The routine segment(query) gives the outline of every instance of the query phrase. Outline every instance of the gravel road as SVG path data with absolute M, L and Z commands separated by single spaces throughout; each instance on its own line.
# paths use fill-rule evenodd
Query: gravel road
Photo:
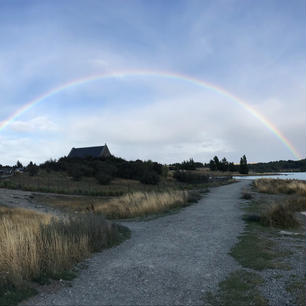
M 235 244 L 237 235 L 243 230 L 242 212 L 239 208 L 241 189 L 249 184 L 249 181 L 242 181 L 237 183 L 215 188 L 196 204 L 183 209 L 176 213 L 148 221 L 128 222 L 121 223 L 132 230 L 132 237 L 120 245 L 96 254 L 87 260 L 88 268 L 80 271 L 79 277 L 72 281 L 72 287 L 65 286 L 50 293 L 43 292 L 22 304 L 27 305 L 196 305 L 203 304 L 201 298 L 206 290 L 215 290 L 218 283 L 224 279 L 228 273 L 239 267 L 232 257 L 228 255 L 230 248 Z
M 2 205 L 10 207 L 23 208 L 35 210 L 39 212 L 46 213 L 50 213 L 57 216 L 62 216 L 65 214 L 59 210 L 53 208 L 45 205 L 41 205 L 37 203 L 33 203 L 31 199 L 34 193 L 29 191 L 6 189 L 1 188 L 0 191 L 0 205 Z M 42 193 L 37 193 L 36 191 L 36 194 L 44 194 Z

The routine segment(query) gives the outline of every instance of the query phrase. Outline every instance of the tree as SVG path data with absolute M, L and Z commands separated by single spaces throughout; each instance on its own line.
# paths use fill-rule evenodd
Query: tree
M 213 171 L 217 170 L 214 160 L 210 160 L 209 167 L 211 171 Z
M 16 164 L 16 168 L 23 168 L 23 167 L 22 163 L 18 160 Z
M 216 155 L 213 159 L 214 162 L 217 170 L 221 170 L 221 167 L 220 162 L 217 156 Z
M 196 164 L 193 159 L 194 158 L 191 158 L 187 161 L 183 161 L 181 164 L 181 169 L 184 170 L 195 170 L 196 168 Z
M 236 171 L 236 167 L 233 162 L 230 162 L 228 166 L 228 170 L 232 172 Z
M 31 161 L 30 162 L 28 165 L 26 169 L 29 173 L 30 176 L 35 176 L 38 172 L 39 168 L 36 164 Z
M 249 171 L 246 157 L 247 156 L 243 155 L 240 160 L 239 173 L 242 174 L 248 174 Z
M 227 171 L 228 169 L 228 162 L 225 157 L 224 157 L 221 162 L 220 165 L 220 170 L 223 171 Z

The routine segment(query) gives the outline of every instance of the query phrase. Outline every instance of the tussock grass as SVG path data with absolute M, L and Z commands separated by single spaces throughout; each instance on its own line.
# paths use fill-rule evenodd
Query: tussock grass
M 306 210 L 306 202 L 304 197 L 297 197 L 288 199 L 283 203 L 273 203 L 270 207 L 265 209 L 261 214 L 260 219 L 261 224 L 266 226 L 270 226 L 282 228 L 293 228 L 298 226 L 299 222 L 295 216 L 295 212 Z
M 288 210 L 288 206 L 281 204 L 273 204 L 263 212 L 262 213 L 260 217 L 260 222 L 262 225 L 275 227 L 284 228 L 292 228 L 297 226 L 298 222 L 295 217 L 293 213 L 289 208 Z
M 0 207 L 0 288 L 22 288 L 27 281 L 39 278 L 43 276 L 51 277 L 61 273 L 72 268 L 74 264 L 88 256 L 90 252 L 96 251 L 111 245 L 120 239 L 120 229 L 106 220 L 101 215 L 85 214 L 67 218 L 63 220 L 55 218 L 50 215 L 24 209 Z
M 297 218 L 296 220 L 295 212 L 299 211 L 306 210 L 306 203 L 305 199 L 306 193 L 306 182 L 298 180 L 267 179 L 259 179 L 254 181 L 254 185 L 259 192 L 274 194 L 285 194 L 290 195 L 287 199 L 280 203 L 274 203 L 267 208 L 262 212 L 260 217 L 260 221 L 262 225 L 277 227 L 282 228 L 291 228 L 295 227 L 299 225 Z
M 128 218 L 146 216 L 150 214 L 154 214 L 164 212 L 173 208 L 180 207 L 187 205 L 188 201 L 188 191 L 170 191 L 168 192 L 136 192 L 132 193 L 116 198 L 111 199 L 107 201 L 104 205 L 98 206 L 94 208 L 96 212 L 101 212 L 106 216 L 110 218 Z
M 292 180 L 274 179 L 270 179 L 266 178 L 264 179 L 258 179 L 254 181 L 254 185 L 258 191 L 263 193 L 280 194 L 278 193 L 289 194 L 306 195 L 306 182 L 298 180 Z

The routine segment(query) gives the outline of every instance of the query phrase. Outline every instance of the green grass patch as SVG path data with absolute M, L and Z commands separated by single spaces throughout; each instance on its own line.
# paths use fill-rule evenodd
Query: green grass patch
M 301 306 L 305 306 L 306 296 L 306 280 L 299 280 L 294 279 L 290 280 L 286 288 L 286 290 L 292 294 L 295 298 L 296 305 Z
M 251 223 L 247 225 L 244 233 L 238 237 L 239 240 L 237 244 L 231 249 L 230 254 L 232 256 L 244 267 L 249 268 L 260 271 L 266 269 L 286 268 L 287 271 L 288 267 L 283 267 L 283 265 L 277 260 L 284 256 L 290 255 L 288 252 L 280 252 L 275 249 L 273 241 L 267 238 L 260 234 L 260 229 L 264 228 L 256 224 Z
M 222 282 L 219 284 L 219 288 L 215 294 L 209 292 L 204 296 L 203 300 L 206 306 L 243 306 L 250 305 L 263 306 L 267 306 L 268 304 L 267 300 L 261 295 L 257 287 L 263 283 L 263 280 L 258 274 L 241 269 L 233 272 Z
M 17 289 L 14 287 L 10 287 L 12 288 L 0 288 L 0 306 L 14 306 L 16 305 L 23 300 L 24 300 L 38 293 L 37 292 L 36 290 L 32 288 L 21 288 Z

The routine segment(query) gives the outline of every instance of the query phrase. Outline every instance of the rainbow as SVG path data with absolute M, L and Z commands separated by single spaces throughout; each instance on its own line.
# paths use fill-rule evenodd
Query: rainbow
M 81 78 L 75 79 L 53 88 L 47 91 L 26 103 L 7 118 L 0 123 L 0 132 L 18 117 L 39 103 L 50 97 L 55 95 L 64 90 L 94 81 L 104 79 L 134 77 L 152 77 L 165 78 L 184 81 L 203 88 L 211 90 L 233 102 L 237 103 L 261 122 L 290 150 L 297 159 L 302 159 L 301 155 L 284 135 L 270 121 L 244 101 L 226 90 L 211 83 L 189 76 L 177 73 L 158 71 L 148 71 L 130 70 L 124 71 L 91 75 Z

